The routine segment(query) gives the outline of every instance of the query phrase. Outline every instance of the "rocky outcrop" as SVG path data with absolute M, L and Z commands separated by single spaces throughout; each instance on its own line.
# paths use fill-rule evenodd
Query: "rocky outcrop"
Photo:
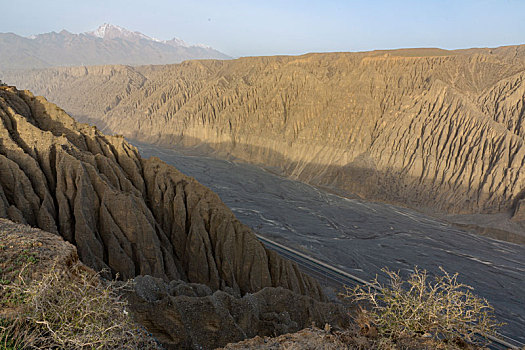
M 385 51 L 380 52 L 311 54 L 297 57 L 257 57 L 226 61 L 194 61 L 177 65 L 133 68 L 115 67 L 93 68 L 87 72 L 79 72 L 79 67 L 34 72 L 28 75 L 13 75 L 4 79 L 33 88 L 58 102 L 75 115 L 88 117 L 102 127 L 139 140 L 186 147 L 205 146 L 199 149 L 222 155 L 228 154 L 245 161 L 280 168 L 287 175 L 307 182 L 353 193 L 365 198 L 387 201 L 454 214 L 510 212 L 516 221 L 522 221 L 525 184 L 525 150 L 523 145 L 525 46 L 450 51 L 433 49 Z M 85 112 L 85 98 L 99 101 Z
M 128 295 L 133 313 L 139 322 L 147 327 L 166 348 L 173 349 L 188 348 L 211 349 L 258 335 L 267 336 L 297 331 L 313 324 L 320 326 L 327 324 L 340 329 L 348 326 L 348 318 L 344 309 L 340 304 L 324 303 L 307 296 L 296 294 L 287 289 L 267 287 L 253 294 L 247 294 L 240 298 L 236 297 L 229 291 L 220 291 L 212 292 L 210 288 L 201 284 L 191 284 L 180 281 L 167 282 L 148 276 L 140 276 L 134 279 L 135 290 Z
M 31 225 L 62 236 L 65 240 L 75 245 L 82 262 L 98 270 L 107 269 L 125 279 L 141 275 L 150 275 L 166 281 L 177 280 L 204 284 L 213 290 L 223 289 L 239 296 L 269 287 L 283 287 L 297 293 L 321 299 L 322 294 L 318 285 L 314 280 L 299 272 L 295 264 L 284 260 L 264 248 L 247 226 L 240 223 L 213 192 L 157 159 L 142 159 L 135 148 L 120 137 L 105 136 L 94 127 L 77 123 L 62 110 L 44 99 L 11 87 L 0 87 L 0 217 Z

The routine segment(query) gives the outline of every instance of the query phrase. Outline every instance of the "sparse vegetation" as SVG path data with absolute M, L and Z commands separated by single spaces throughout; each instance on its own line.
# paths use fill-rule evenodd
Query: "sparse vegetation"
M 126 310 L 127 303 L 121 295 L 130 287 L 129 283 L 102 280 L 99 275 L 81 265 L 77 265 L 67 270 L 54 268 L 36 281 L 27 284 L 22 277 L 7 285 L 0 286 L 3 290 L 1 294 L 4 311 L 0 316 L 0 349 L 52 348 L 69 349 L 157 349 L 161 348 L 149 334 L 134 323 Z
M 381 338 L 394 341 L 401 338 L 416 337 L 430 338 L 450 344 L 467 343 L 481 345 L 489 340 L 478 336 L 484 334 L 494 334 L 497 328 L 503 324 L 497 322 L 493 314 L 493 307 L 484 299 L 473 295 L 471 287 L 457 281 L 458 273 L 451 275 L 441 268 L 443 275 L 436 277 L 434 281 L 430 281 L 427 271 L 415 268 L 406 281 L 402 279 L 399 273 L 386 269 L 382 270 L 388 275 L 389 281 L 387 285 L 380 284 L 377 278 L 372 282 L 373 286 L 359 286 L 355 288 L 347 288 L 345 296 L 359 302 L 364 302 L 370 307 L 361 311 L 359 323 L 368 328 L 375 327 Z

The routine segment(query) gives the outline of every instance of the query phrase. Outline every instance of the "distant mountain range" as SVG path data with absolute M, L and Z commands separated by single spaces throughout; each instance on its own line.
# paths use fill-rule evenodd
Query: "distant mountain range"
M 16 69 L 28 69 L 67 66 L 117 64 L 133 65 L 178 63 L 190 59 L 229 59 L 230 57 L 210 47 L 201 44 L 191 45 L 178 38 L 170 40 L 159 40 L 112 24 L 104 24 L 96 30 L 84 33 L 74 34 L 64 30 L 58 33 L 54 32 L 27 37 L 23 37 L 12 33 L 0 33 L 0 71 Z

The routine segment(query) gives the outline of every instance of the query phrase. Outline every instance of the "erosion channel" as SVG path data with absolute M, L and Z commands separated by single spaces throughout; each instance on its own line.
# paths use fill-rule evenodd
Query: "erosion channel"
M 143 157 L 157 156 L 215 191 L 241 221 L 262 235 L 357 276 L 368 280 L 380 274 L 383 267 L 408 272 L 416 266 L 438 274 L 440 266 L 450 273 L 459 272 L 460 281 L 474 287 L 474 293 L 487 299 L 495 308 L 498 319 L 506 323 L 500 332 L 525 343 L 525 246 L 483 237 L 454 226 L 442 220 L 425 215 L 413 210 L 387 204 L 344 198 L 300 182 L 281 177 L 256 166 L 206 157 L 190 155 L 171 149 L 133 142 L 139 149 Z

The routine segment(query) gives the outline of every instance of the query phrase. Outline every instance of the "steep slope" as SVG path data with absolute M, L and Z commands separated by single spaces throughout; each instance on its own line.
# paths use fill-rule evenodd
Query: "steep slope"
M 189 147 L 199 146 L 202 151 L 231 155 L 246 161 L 281 168 L 285 174 L 310 183 L 329 187 L 371 199 L 382 200 L 449 213 L 487 213 L 510 212 L 518 222 L 525 218 L 523 200 L 525 193 L 525 152 L 523 136 L 525 45 L 492 49 L 474 49 L 453 51 L 426 49 L 349 53 L 312 54 L 295 57 L 257 57 L 226 61 L 200 61 L 171 66 L 73 68 L 38 71 L 28 75 L 5 75 L 4 80 L 32 88 L 58 102 L 74 115 L 89 118 L 100 126 L 137 140 Z
M 28 38 L 11 33 L 0 33 L 0 71 L 29 69 L 62 66 L 96 65 L 107 64 L 128 64 L 132 65 L 149 64 L 161 64 L 176 63 L 191 59 L 229 59 L 230 57 L 210 47 L 202 45 L 189 45 L 177 38 L 167 41 L 163 41 L 151 38 L 143 34 L 112 25 L 104 24 L 95 31 L 86 33 L 74 34 L 64 30 L 58 33 L 54 32 L 41 34 Z
M 77 123 L 62 110 L 40 97 L 8 87 L 0 88 L 0 217 L 38 227 L 46 231 L 59 234 L 66 240 L 76 246 L 81 260 L 97 270 L 108 268 L 126 279 L 139 275 L 150 275 L 167 281 L 180 279 L 185 281 L 205 284 L 213 290 L 224 289 L 238 295 L 257 291 L 265 287 L 283 287 L 318 299 L 322 298 L 318 283 L 299 272 L 296 265 L 265 249 L 248 228 L 241 224 L 213 192 L 156 158 L 145 160 L 140 157 L 136 149 L 120 137 L 109 137 L 102 134 L 94 127 Z
M 299 295 L 287 289 L 268 287 L 254 293 L 249 293 L 242 297 L 234 295 L 233 290 L 213 291 L 209 286 L 177 280 L 168 282 L 149 276 L 136 276 L 131 287 L 113 292 L 128 298 L 126 309 L 130 311 L 134 321 L 138 322 L 163 345 L 162 349 L 211 349 L 258 335 L 263 336 L 298 330 L 315 324 L 322 325 L 328 323 L 336 327 L 348 327 L 348 319 L 341 305 L 321 302 L 304 295 Z M 127 316 L 107 319 L 107 313 L 101 314 L 99 299 L 93 302 L 89 293 L 100 292 L 102 288 L 86 291 L 79 272 L 94 279 L 95 272 L 81 263 L 76 248 L 58 235 L 0 218 L 0 277 L 2 281 L 0 288 L 0 317 L 3 326 L 15 317 L 20 320 L 19 302 L 12 305 L 9 287 L 23 279 L 26 284 L 39 283 L 51 275 L 66 279 L 54 284 L 54 288 L 66 285 L 73 286 L 68 292 L 85 299 L 81 302 L 84 307 L 93 306 L 92 313 L 98 313 L 98 322 L 120 322 L 115 326 L 121 329 L 130 325 Z M 53 319 L 52 327 L 60 327 L 59 321 L 53 318 L 57 309 L 66 313 L 75 305 L 54 306 L 54 314 L 50 308 L 54 295 L 50 295 L 40 307 L 43 314 L 49 313 L 48 320 Z M 56 339 L 46 339 L 50 334 L 42 334 L 39 339 L 26 339 L 38 341 L 33 346 L 41 347 L 45 344 L 56 344 Z M 72 337 L 70 347 L 82 335 L 78 331 L 67 329 L 68 334 Z M 103 304 L 116 312 L 122 312 L 125 306 Z M 82 322 L 72 314 L 67 314 L 65 320 Z M 124 336 L 129 338 L 133 329 L 128 329 Z M 34 325 L 38 318 L 28 322 Z M 104 291 L 110 287 L 103 285 Z M 120 321 L 127 321 L 124 326 Z

